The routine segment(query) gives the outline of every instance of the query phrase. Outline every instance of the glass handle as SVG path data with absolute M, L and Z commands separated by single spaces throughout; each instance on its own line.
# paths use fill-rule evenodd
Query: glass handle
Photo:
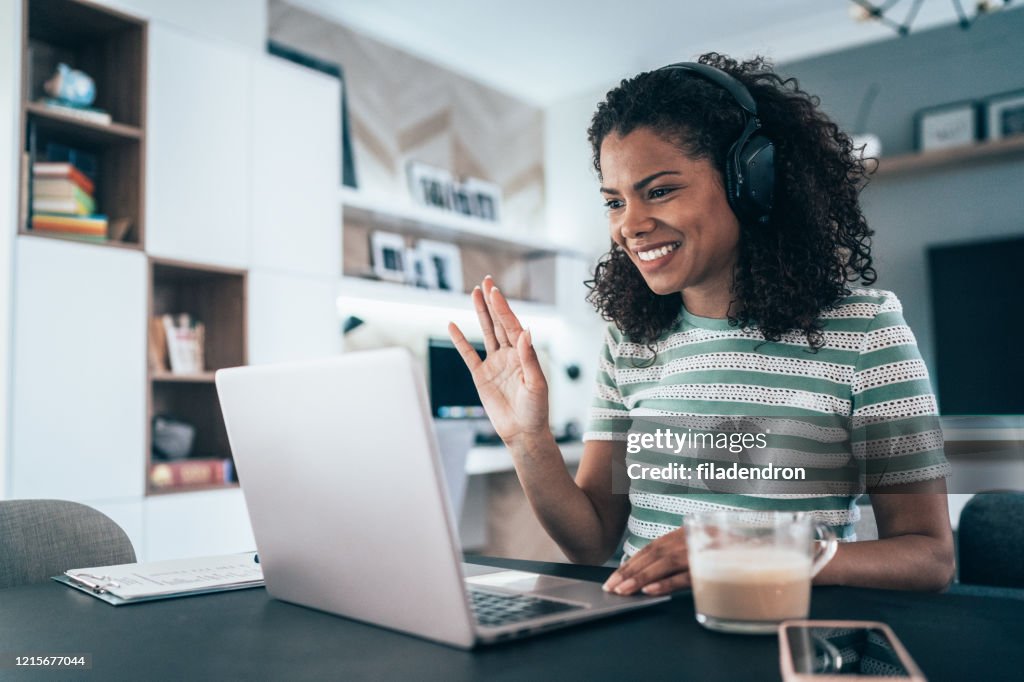
M 816 537 L 816 553 L 813 561 L 811 573 L 812 578 L 817 575 L 820 571 L 834 556 L 838 548 L 838 540 L 833 530 L 828 525 L 818 522 L 814 524 Z

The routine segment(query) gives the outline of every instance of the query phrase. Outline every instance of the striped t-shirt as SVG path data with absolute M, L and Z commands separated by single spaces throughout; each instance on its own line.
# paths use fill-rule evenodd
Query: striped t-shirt
M 802 332 L 790 332 L 776 342 L 766 342 L 759 331 L 730 326 L 728 320 L 698 317 L 683 309 L 676 323 L 653 346 L 655 358 L 646 345 L 632 342 L 610 323 L 599 362 L 596 392 L 584 440 L 627 440 L 631 431 L 644 430 L 652 423 L 683 423 L 728 430 L 727 423 L 784 425 L 769 436 L 768 449 L 758 454 L 781 453 L 790 461 L 810 460 L 811 479 L 828 470 L 830 458 L 858 462 L 862 483 L 870 490 L 884 490 L 884 486 L 946 477 L 949 471 L 927 371 L 895 294 L 882 290 L 856 289 L 822 316 L 824 347 L 812 353 Z M 701 492 L 674 481 L 634 479 L 627 482 L 631 508 L 623 551 L 628 558 L 652 540 L 679 527 L 686 513 L 724 509 L 805 511 L 831 526 L 842 540 L 855 540 L 854 524 L 859 518 L 855 491 L 837 495 L 822 482 L 780 488 L 755 484 L 738 492 Z M 692 463 L 693 451 L 653 448 L 627 458 L 627 464 L 637 460 L 648 466 L 663 466 L 674 461 Z M 814 471 L 815 461 L 825 469 Z

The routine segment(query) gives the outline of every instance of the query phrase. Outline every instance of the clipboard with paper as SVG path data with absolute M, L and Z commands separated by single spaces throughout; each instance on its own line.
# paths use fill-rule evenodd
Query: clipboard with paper
M 70 569 L 52 579 L 114 605 L 119 605 L 257 587 L 264 585 L 262 569 L 254 552 L 186 559 Z

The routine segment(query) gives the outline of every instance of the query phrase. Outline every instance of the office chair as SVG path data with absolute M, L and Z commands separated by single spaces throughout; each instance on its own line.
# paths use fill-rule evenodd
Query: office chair
M 959 579 L 961 583 L 999 587 L 1024 588 L 1024 492 L 1014 491 L 1002 491 L 976 494 L 961 511 L 958 530 Z
M 129 537 L 113 520 L 93 508 L 74 502 L 59 500 L 35 499 L 0 501 L 0 589 L 22 585 L 46 582 L 51 576 L 61 574 L 67 569 L 128 563 L 136 562 L 135 552 Z

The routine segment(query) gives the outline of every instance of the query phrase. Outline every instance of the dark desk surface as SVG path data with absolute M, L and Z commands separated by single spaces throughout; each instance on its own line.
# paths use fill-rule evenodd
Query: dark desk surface
M 0 590 L 0 653 L 10 661 L 13 655 L 92 653 L 93 669 L 62 676 L 53 670 L 0 667 L 0 679 L 159 679 L 518 680 L 574 679 L 585 680 L 779 680 L 776 636 L 723 635 L 704 630 L 695 622 L 689 593 L 646 610 L 468 653 L 274 600 L 262 588 L 234 592 L 115 607 L 56 583 Z M 891 625 L 931 682 L 946 680 L 1024 680 L 1024 600 L 949 594 L 934 595 L 847 588 L 814 588 L 812 603 L 813 618 L 881 620 Z M 609 569 L 495 559 L 473 558 L 479 562 L 601 581 Z

